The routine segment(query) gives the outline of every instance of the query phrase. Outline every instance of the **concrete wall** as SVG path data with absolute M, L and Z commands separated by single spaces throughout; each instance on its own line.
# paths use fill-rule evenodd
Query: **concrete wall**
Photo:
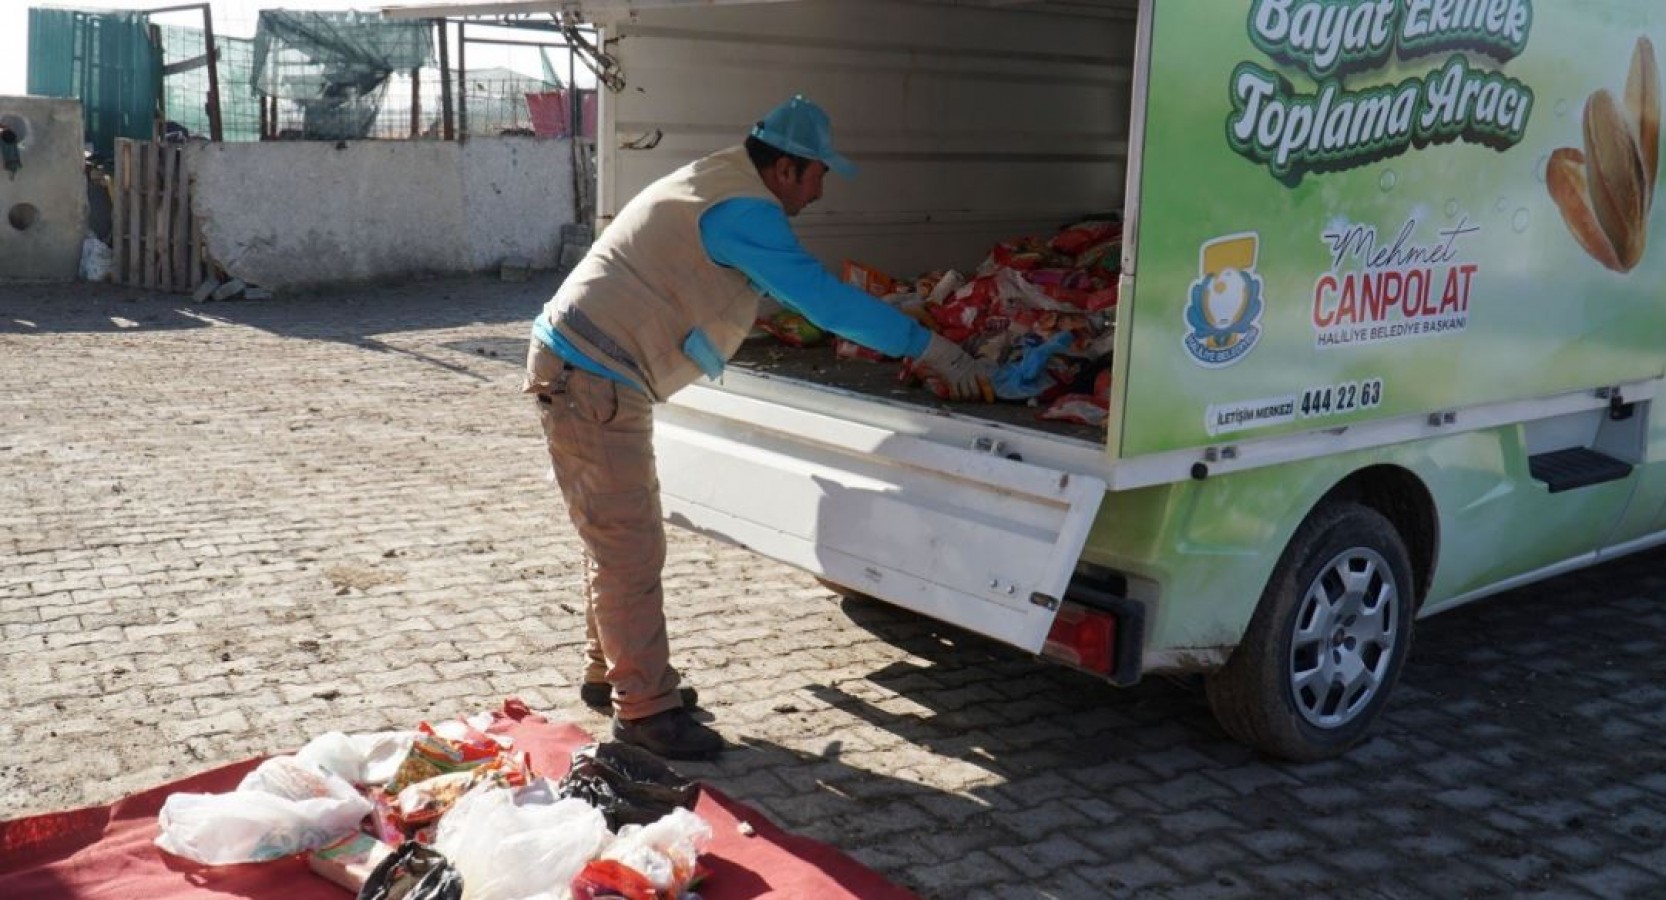
M 194 206 L 211 257 L 234 276 L 263 287 L 276 288 L 494 269 L 509 255 L 525 257 L 536 268 L 552 268 L 558 260 L 560 227 L 574 218 L 571 142 L 502 136 L 458 143 L 426 141 L 280 142 L 192 145 L 186 157 Z
M 18 134 L 21 168 L 12 176 L 0 167 L 0 280 L 72 280 L 77 276 L 81 246 L 85 234 L 87 203 L 81 104 L 77 100 L 34 97 L 0 96 L 0 123 Z

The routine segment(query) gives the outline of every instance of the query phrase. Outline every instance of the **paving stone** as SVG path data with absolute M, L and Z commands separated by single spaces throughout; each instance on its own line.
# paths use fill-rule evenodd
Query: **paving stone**
M 1203 839 L 1188 839 L 1152 849 L 1151 854 L 1191 878 L 1211 877 L 1231 867 L 1243 859 L 1240 847 L 1222 835 Z
M 1113 862 L 1104 868 L 1107 874 L 1106 884 L 1113 896 L 1144 896 L 1157 891 L 1174 887 L 1187 880 L 1184 876 L 1153 857 L 1140 855 L 1123 862 Z
M 1228 874 L 1217 874 L 1198 881 L 1161 891 L 1157 896 L 1165 900 L 1239 900 L 1239 898 L 1256 898 L 1265 896 L 1264 892 L 1250 883 L 1247 879 L 1238 878 Z
M 1027 875 L 987 851 L 976 851 L 951 862 L 934 866 L 919 867 L 913 870 L 911 880 L 924 890 L 943 897 L 966 896 L 997 883 L 1022 879 Z
M 1623 864 L 1611 864 L 1592 871 L 1573 875 L 1568 880 L 1602 898 L 1633 897 L 1643 898 L 1658 895 L 1661 883 L 1661 876 L 1655 872 Z
M 215 305 L 211 321 L 179 313 L 178 298 L 95 285 L 6 286 L 0 340 L 0 544 L 0 818 L 103 802 L 206 768 L 299 745 L 324 730 L 373 730 L 480 711 L 513 694 L 551 716 L 603 734 L 609 719 L 579 705 L 574 688 L 582 670 L 582 549 L 545 474 L 534 411 L 518 389 L 527 318 L 554 286 L 537 272 L 526 282 L 442 280 Z M 1348 896 L 1374 900 L 1444 896 L 1649 897 L 1666 878 L 1666 750 L 1653 739 L 1666 720 L 1666 550 L 1653 550 L 1419 622 L 1417 648 L 1383 719 L 1357 748 L 1336 761 L 1280 764 L 1224 738 L 1196 688 L 1156 677 L 1124 690 L 889 606 L 842 601 L 801 572 L 673 528 L 665 574 L 674 657 L 733 751 L 683 768 L 794 832 L 832 842 L 927 898 Z M 145 324 L 113 333 L 110 314 Z
M 1312 846 L 1314 841 L 1311 836 L 1292 828 L 1273 827 L 1269 828 L 1249 828 L 1225 834 L 1226 838 L 1252 852 L 1254 856 L 1240 857 L 1240 862 L 1258 857 L 1272 860 L 1285 859 Z

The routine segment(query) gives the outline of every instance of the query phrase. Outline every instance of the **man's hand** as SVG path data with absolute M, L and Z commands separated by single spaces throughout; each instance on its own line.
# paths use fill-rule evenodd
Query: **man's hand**
M 954 401 L 988 401 L 992 399 L 992 394 L 986 374 L 980 371 L 977 361 L 952 342 L 939 335 L 933 334 L 926 350 L 916 359 L 916 367 L 925 369 L 928 376 L 935 376 L 946 390 L 947 399 Z

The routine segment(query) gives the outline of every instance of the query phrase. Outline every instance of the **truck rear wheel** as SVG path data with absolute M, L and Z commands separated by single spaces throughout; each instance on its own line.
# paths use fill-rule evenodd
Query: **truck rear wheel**
M 1414 603 L 1410 563 L 1404 543 L 1390 521 L 1374 510 L 1355 503 L 1338 503 L 1320 509 L 1299 527 L 1274 572 L 1243 638 L 1222 669 L 1208 677 L 1205 690 L 1215 717 L 1231 736 L 1272 755 L 1300 762 L 1339 756 L 1363 736 L 1386 701 L 1409 653 Z

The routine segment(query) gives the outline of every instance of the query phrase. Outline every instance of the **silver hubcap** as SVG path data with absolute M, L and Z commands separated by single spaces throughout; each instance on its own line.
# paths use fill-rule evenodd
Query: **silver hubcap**
M 1378 693 L 1390 669 L 1400 626 L 1396 605 L 1398 589 L 1388 562 L 1378 553 L 1362 546 L 1341 553 L 1324 567 L 1307 590 L 1296 616 L 1290 658 L 1290 685 L 1297 708 L 1308 723 L 1324 729 L 1338 728 L 1353 720 Z

